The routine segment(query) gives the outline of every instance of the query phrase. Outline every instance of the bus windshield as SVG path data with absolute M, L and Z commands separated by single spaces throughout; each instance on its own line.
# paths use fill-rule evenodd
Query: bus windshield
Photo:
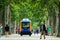
M 29 27 L 30 25 L 30 23 L 28 22 L 23 22 L 22 25 L 22 27 Z

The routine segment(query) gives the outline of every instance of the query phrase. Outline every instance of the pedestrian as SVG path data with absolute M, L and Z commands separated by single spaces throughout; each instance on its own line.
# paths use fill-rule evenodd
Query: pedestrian
M 2 28 L 3 28 L 2 24 L 0 24 L 0 36 L 2 36 Z
M 40 28 L 40 32 L 41 34 L 40 37 L 41 40 L 43 34 L 44 40 L 45 38 L 46 28 L 44 23 L 42 22 Z
M 38 28 L 36 31 L 37 35 L 39 32 Z
M 50 37 L 52 29 L 51 26 L 48 26 L 47 31 L 48 29 L 48 34 Z
M 8 23 L 5 27 L 5 31 L 6 37 L 9 33 L 9 28 Z
M 18 28 L 16 28 L 16 35 L 18 32 Z

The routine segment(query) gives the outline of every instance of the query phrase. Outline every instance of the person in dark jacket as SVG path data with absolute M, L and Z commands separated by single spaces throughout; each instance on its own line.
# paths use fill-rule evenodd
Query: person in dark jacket
M 36 31 L 38 35 L 39 31 L 39 30 L 37 29 Z
M 6 37 L 9 33 L 9 26 L 7 24 L 5 27 L 5 31 Z
M 43 34 L 44 38 L 45 40 L 45 35 L 46 29 L 45 25 L 42 21 L 42 23 L 40 27 L 40 31 L 41 33 L 40 38 L 41 40 Z

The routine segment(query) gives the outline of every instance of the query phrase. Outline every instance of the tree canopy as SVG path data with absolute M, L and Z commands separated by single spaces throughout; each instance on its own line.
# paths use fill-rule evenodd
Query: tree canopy
M 46 20 L 49 14 L 49 16 L 52 16 L 54 12 L 52 11 L 57 11 L 58 10 L 59 0 L 3 0 L 5 1 L 0 0 L 0 10 L 2 10 L 2 6 L 5 5 L 10 5 L 11 11 L 11 20 L 12 22 L 16 20 L 18 22 L 19 22 L 24 18 L 28 18 L 33 21 L 33 23 L 37 22 L 39 26 L 39 23 L 43 22 L 41 21 L 46 22 Z

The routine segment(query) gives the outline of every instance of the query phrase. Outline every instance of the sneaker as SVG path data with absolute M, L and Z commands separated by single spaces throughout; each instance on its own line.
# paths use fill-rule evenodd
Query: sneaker
M 44 37 L 44 39 L 45 39 L 45 38 Z
M 41 39 L 41 38 L 40 37 L 40 39 Z

